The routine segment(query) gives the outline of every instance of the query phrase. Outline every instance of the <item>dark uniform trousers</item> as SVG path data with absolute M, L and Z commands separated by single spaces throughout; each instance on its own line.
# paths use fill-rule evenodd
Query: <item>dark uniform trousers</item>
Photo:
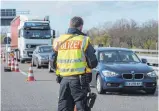
M 90 111 L 86 104 L 87 104 L 87 94 L 89 90 L 89 84 L 87 84 L 83 86 L 81 86 L 79 76 L 72 76 L 70 77 L 63 77 L 63 78 L 60 84 L 59 100 L 58 105 L 58 111 L 74 111 L 74 107 L 76 104 L 77 111 Z

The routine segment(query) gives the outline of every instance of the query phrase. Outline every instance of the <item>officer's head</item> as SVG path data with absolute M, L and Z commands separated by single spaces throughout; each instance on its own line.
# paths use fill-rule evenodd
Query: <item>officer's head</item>
M 81 31 L 82 31 L 83 26 L 84 22 L 83 24 L 83 19 L 80 17 L 77 16 L 73 17 L 70 21 L 70 28 L 75 28 Z

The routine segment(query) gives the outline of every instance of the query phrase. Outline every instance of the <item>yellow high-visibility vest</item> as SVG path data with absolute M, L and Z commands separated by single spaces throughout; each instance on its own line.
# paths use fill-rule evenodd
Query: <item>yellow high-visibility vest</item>
M 61 42 L 65 41 L 58 49 L 57 64 L 57 68 L 56 73 L 57 75 L 66 76 L 77 75 L 81 74 L 90 73 L 92 69 L 88 68 L 86 60 L 85 55 L 84 53 L 87 48 L 88 44 L 90 40 L 90 38 L 86 36 L 80 35 L 78 35 L 66 41 L 65 40 L 71 36 L 73 35 L 71 34 L 64 34 L 66 35 L 62 35 L 57 39 L 54 42 L 53 47 L 55 51 L 56 49 L 55 47 L 59 45 Z

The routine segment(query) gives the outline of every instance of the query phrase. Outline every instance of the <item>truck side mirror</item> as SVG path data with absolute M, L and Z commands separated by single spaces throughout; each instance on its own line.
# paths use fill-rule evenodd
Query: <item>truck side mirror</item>
M 55 30 L 53 30 L 53 38 L 55 38 Z

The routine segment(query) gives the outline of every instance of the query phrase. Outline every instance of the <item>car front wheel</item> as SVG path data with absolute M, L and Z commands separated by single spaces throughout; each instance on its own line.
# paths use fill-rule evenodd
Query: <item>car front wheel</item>
M 39 64 L 38 59 L 36 62 L 36 66 L 39 70 L 41 67 Z
M 51 68 L 50 62 L 49 61 L 48 68 L 49 72 L 53 72 Z
M 32 59 L 32 65 L 33 67 L 36 66 L 34 63 L 33 57 Z
M 107 92 L 103 89 L 102 85 L 103 87 L 102 80 L 102 79 L 100 75 L 98 75 L 97 78 L 96 87 L 98 94 L 103 94 Z

